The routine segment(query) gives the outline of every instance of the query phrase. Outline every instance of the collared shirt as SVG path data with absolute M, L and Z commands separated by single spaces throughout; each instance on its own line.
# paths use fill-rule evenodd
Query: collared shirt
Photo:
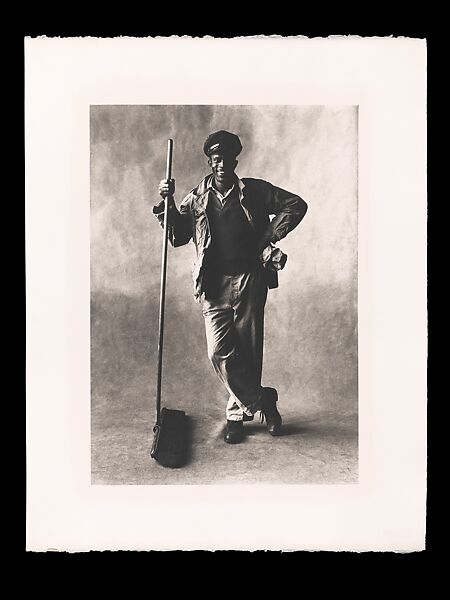
M 243 188 L 245 187 L 242 181 L 235 175 L 235 182 L 229 190 L 223 195 L 214 185 L 214 177 L 212 176 L 206 189 L 212 190 L 219 201 L 222 207 L 224 206 L 226 201 L 234 191 L 239 190 L 239 201 L 241 201 L 243 196 Z
M 223 206 L 224 206 L 226 199 L 229 198 L 232 193 L 235 189 L 235 184 L 229 189 L 228 190 L 224 195 L 212 184 L 211 186 L 213 191 L 218 199 L 219 199 L 222 205 Z

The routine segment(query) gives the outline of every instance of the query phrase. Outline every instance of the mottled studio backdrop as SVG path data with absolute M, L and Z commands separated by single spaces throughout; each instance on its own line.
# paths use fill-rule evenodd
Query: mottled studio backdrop
M 261 178 L 300 195 L 310 207 L 302 223 L 278 245 L 288 256 L 287 266 L 280 274 L 280 288 L 269 291 L 266 314 L 263 384 L 278 387 L 281 413 L 305 415 L 357 413 L 357 107 L 307 106 L 91 106 L 91 374 L 93 481 L 109 482 L 106 471 L 116 465 L 116 472 L 135 469 L 134 474 L 123 478 L 123 482 L 141 482 L 139 466 L 134 467 L 133 448 L 140 444 L 135 435 L 151 431 L 155 383 L 162 230 L 151 213 L 152 204 L 159 202 L 156 186 L 165 175 L 167 139 L 174 138 L 173 175 L 176 181 L 176 203 L 210 171 L 201 147 L 209 132 L 224 128 L 239 135 L 243 146 L 237 169 L 238 176 Z M 201 307 L 194 302 L 190 269 L 194 256 L 193 243 L 177 249 L 169 248 L 166 315 L 163 400 L 169 407 L 186 409 L 200 421 L 207 416 L 222 424 L 227 394 L 220 386 L 207 359 Z

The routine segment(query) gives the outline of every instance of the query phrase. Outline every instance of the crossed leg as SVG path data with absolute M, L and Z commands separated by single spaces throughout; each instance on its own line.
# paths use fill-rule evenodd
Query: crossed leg
M 244 414 L 250 417 L 259 409 L 262 394 L 261 379 L 263 357 L 264 309 L 267 296 L 267 288 L 261 272 L 232 276 L 225 275 L 217 298 L 205 300 L 203 306 L 208 352 L 208 356 L 218 377 L 226 388 L 230 396 L 226 410 L 227 420 L 242 421 Z

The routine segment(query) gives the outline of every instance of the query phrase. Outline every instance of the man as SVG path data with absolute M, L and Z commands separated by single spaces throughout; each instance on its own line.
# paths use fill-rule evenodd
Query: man
M 280 435 L 282 420 L 276 405 L 278 398 L 276 389 L 261 386 L 263 347 L 264 310 L 268 288 L 278 287 L 277 271 L 285 265 L 286 257 L 274 244 L 284 237 L 301 222 L 308 207 L 300 197 L 259 179 L 238 178 L 235 172 L 242 146 L 237 135 L 222 130 L 212 133 L 205 142 L 204 149 L 212 173 L 207 176 L 182 200 L 178 211 L 172 199 L 169 206 L 169 240 L 174 247 L 186 244 L 192 237 L 197 253 L 193 274 L 196 300 L 201 303 L 205 322 L 208 356 L 218 377 L 229 393 L 226 415 L 227 420 L 224 439 L 228 443 L 240 443 L 244 438 L 243 422 L 251 420 L 258 410 L 271 435 Z M 173 179 L 160 181 L 159 195 L 173 198 L 175 183 Z M 152 209 L 162 226 L 164 223 L 164 201 Z

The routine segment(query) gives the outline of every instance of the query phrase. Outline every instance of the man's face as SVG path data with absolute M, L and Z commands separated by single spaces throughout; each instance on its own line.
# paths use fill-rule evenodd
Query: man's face
M 219 183 L 223 183 L 229 181 L 234 175 L 234 171 L 238 163 L 238 161 L 233 157 L 228 155 L 218 154 L 212 154 L 209 159 L 208 162 L 212 170 L 213 174 L 215 178 Z

